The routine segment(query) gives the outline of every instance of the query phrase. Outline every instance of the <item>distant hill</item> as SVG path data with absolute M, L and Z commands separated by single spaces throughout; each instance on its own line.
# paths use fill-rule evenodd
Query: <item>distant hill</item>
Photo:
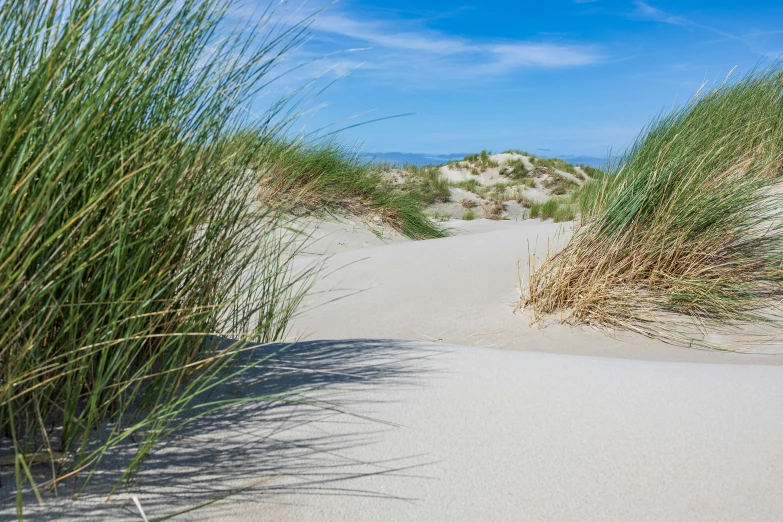
M 381 152 L 377 153 L 364 153 L 363 155 L 366 159 L 395 164 L 413 164 L 419 166 L 434 164 L 437 165 L 463 159 L 469 153 L 439 154 L 411 153 L 394 152 Z M 573 164 L 583 164 L 591 167 L 600 168 L 604 167 L 606 162 L 606 158 L 570 155 L 572 156 L 557 156 Z

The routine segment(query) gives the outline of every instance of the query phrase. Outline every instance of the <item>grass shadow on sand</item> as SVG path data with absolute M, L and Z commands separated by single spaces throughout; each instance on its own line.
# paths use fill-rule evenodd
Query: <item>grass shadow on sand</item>
M 59 487 L 59 499 L 50 495 L 40 507 L 31 495 L 27 498 L 26 520 L 141 520 L 130 496 L 137 495 L 150 521 L 163 519 L 172 514 L 225 498 L 201 509 L 177 516 L 176 520 L 205 520 L 218 515 L 225 503 L 255 503 L 261 518 L 266 507 L 294 494 L 304 502 L 312 495 L 350 495 L 386 497 L 380 490 L 357 485 L 377 484 L 386 476 L 426 476 L 426 466 L 432 463 L 428 455 L 410 455 L 384 460 L 362 461 L 344 455 L 351 450 L 380 443 L 384 433 L 397 427 L 373 416 L 375 408 L 389 399 L 384 389 L 422 386 L 424 373 L 433 376 L 427 360 L 445 352 L 436 348 L 426 349 L 401 340 L 310 341 L 286 345 L 266 345 L 251 353 L 245 363 L 254 365 L 253 358 L 276 354 L 219 389 L 205 403 L 246 396 L 249 402 L 193 420 L 155 449 L 146 460 L 135 484 L 128 490 L 121 489 L 107 501 L 107 495 L 136 451 L 133 442 L 120 447 L 105 458 L 96 476 L 76 502 L 70 500 L 71 481 Z M 5 491 L 0 490 L 0 518 L 12 514 L 14 493 L 8 483 Z M 275 397 L 258 401 L 253 397 Z M 372 481 L 355 481 L 370 476 Z

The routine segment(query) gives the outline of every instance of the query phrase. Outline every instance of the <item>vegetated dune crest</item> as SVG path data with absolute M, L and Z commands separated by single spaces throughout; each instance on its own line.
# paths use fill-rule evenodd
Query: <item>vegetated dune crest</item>
M 395 183 L 424 182 L 437 187 L 438 195 L 427 207 L 428 213 L 435 218 L 471 219 L 484 217 L 490 219 L 517 219 L 536 216 L 533 207 L 539 206 L 553 198 L 559 198 L 565 202 L 575 190 L 591 178 L 592 173 L 603 174 L 600 170 L 585 166 L 578 166 L 557 158 L 543 158 L 526 152 L 512 151 L 496 154 L 483 151 L 479 153 L 467 155 L 464 159 L 450 162 L 444 165 L 422 167 L 410 164 L 399 167 L 389 167 L 389 174 Z M 572 214 L 556 221 L 566 221 L 573 218 Z

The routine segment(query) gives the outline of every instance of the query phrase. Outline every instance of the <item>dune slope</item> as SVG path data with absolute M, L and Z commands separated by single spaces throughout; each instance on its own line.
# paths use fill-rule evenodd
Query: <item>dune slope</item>
M 135 448 L 132 440 L 105 458 L 104 468 L 76 503 L 65 492 L 38 508 L 29 494 L 27 520 L 139 520 L 131 495 L 137 495 L 150 520 L 201 505 L 200 509 L 179 514 L 177 520 L 209 521 L 588 520 L 778 520 L 783 504 L 776 488 L 783 473 L 783 453 L 776 435 L 783 430 L 783 412 L 778 403 L 783 390 L 783 361 L 773 348 L 746 346 L 759 354 L 727 353 L 675 347 L 630 334 L 615 339 L 595 330 L 563 326 L 531 327 L 527 315 L 515 310 L 518 263 L 533 247 L 542 252 L 569 233 L 553 223 L 476 221 L 463 224 L 459 235 L 446 239 L 381 245 L 358 233 L 351 224 L 327 227 L 297 263 L 300 269 L 322 260 L 320 253 L 332 253 L 291 330 L 305 337 L 213 394 L 210 398 L 274 396 L 276 400 L 255 401 L 203 418 L 185 427 L 150 457 L 136 485 L 105 498 Z M 0 495 L 0 518 L 13 515 L 13 491 Z M 263 347 L 262 356 L 282 347 Z
M 535 251 L 541 256 L 567 238 L 572 224 L 556 224 L 536 220 L 516 221 L 479 220 L 468 222 L 452 220 L 458 235 L 446 239 L 400 243 L 342 252 L 327 259 L 321 277 L 302 306 L 291 327 L 293 338 L 322 339 L 378 338 L 431 340 L 463 345 L 583 355 L 598 355 L 651 360 L 783 364 L 782 347 L 747 344 L 735 347 L 741 354 L 679 347 L 648 339 L 639 335 L 620 333 L 614 338 L 594 329 L 551 324 L 546 328 L 531 327 L 528 312 L 517 310 L 519 278 L 526 275 L 528 253 Z M 326 252 L 335 251 L 322 240 L 321 248 Z M 309 258 L 299 262 L 304 264 L 314 262 Z M 339 242 L 341 236 L 335 235 L 332 240 Z

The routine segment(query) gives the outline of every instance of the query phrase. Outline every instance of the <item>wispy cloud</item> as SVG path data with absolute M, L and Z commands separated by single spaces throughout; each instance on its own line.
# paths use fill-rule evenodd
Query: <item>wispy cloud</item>
M 633 13 L 632 17 L 654 21 L 674 25 L 678 25 L 683 26 L 692 25 L 692 23 L 681 17 L 673 15 L 652 6 L 641 0 L 638 0 L 634 2 L 636 9 Z
M 325 41 L 337 38 L 332 44 L 365 45 L 372 46 L 373 50 L 367 54 L 365 69 L 381 76 L 388 74 L 399 76 L 400 72 L 418 71 L 431 79 L 434 74 L 443 79 L 467 79 L 490 75 L 496 77 L 511 74 L 523 68 L 556 68 L 585 66 L 598 63 L 606 58 L 596 46 L 564 43 L 556 41 L 482 40 L 446 34 L 426 28 L 414 21 L 392 23 L 384 21 L 353 18 L 346 13 L 328 12 L 318 18 L 313 26 L 316 36 Z
M 601 57 L 592 47 L 563 45 L 547 43 L 511 43 L 507 44 L 488 45 L 480 46 L 481 50 L 487 52 L 494 58 L 496 66 L 500 68 L 507 67 L 511 69 L 529 66 L 554 67 L 584 66 L 599 62 Z
M 415 32 L 393 31 L 384 23 L 376 21 L 360 21 L 340 14 L 326 13 L 318 18 L 313 26 L 315 30 L 339 35 L 368 42 L 382 47 L 415 51 L 422 51 L 440 54 L 450 54 L 463 52 L 467 44 L 466 40 L 446 36 L 436 37 L 429 35 Z
M 717 35 L 727 40 L 733 40 L 745 46 L 753 53 L 778 60 L 780 53 L 766 49 L 759 42 L 759 37 L 771 34 L 777 34 L 778 31 L 755 32 L 743 35 L 731 33 L 710 25 L 703 24 L 682 16 L 678 16 L 655 7 L 641 0 L 634 1 L 635 11 L 630 14 L 631 18 L 647 20 L 706 31 Z

